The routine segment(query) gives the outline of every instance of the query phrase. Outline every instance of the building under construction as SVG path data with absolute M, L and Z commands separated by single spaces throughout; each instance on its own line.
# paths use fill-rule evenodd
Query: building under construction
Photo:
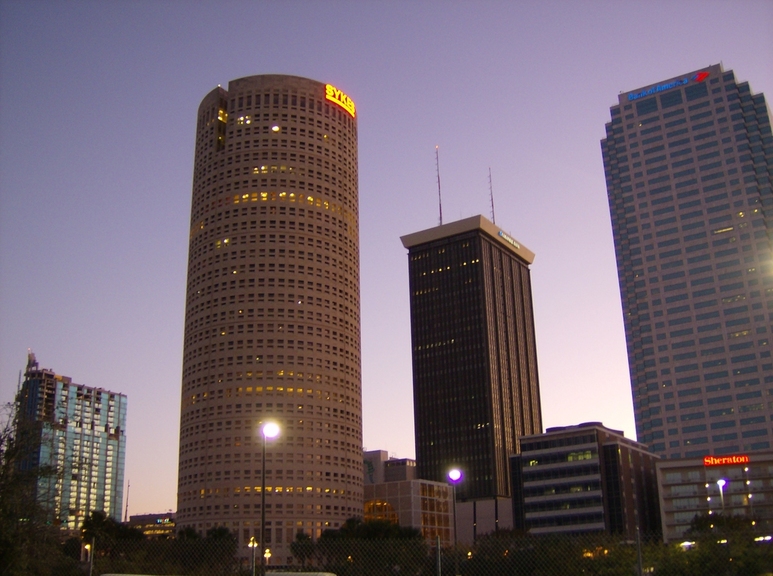
M 24 469 L 39 468 L 47 470 L 38 477 L 36 492 L 37 501 L 50 512 L 50 520 L 64 529 L 77 530 L 85 518 L 95 511 L 101 511 L 120 522 L 123 499 L 123 482 L 126 444 L 125 429 L 127 399 L 125 395 L 73 383 L 71 378 L 55 374 L 51 369 L 40 369 L 34 354 L 30 352 L 24 379 L 18 397 L 17 432 L 29 435 L 31 449 L 21 465 Z

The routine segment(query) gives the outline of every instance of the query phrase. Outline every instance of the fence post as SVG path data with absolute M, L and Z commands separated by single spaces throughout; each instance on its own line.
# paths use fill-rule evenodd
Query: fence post
M 441 571 L 441 544 L 440 537 L 438 534 L 436 537 L 436 576 L 442 576 Z
M 643 565 L 642 556 L 641 539 L 640 530 L 638 526 L 636 529 L 636 535 L 637 557 L 637 576 L 643 576 Z
M 93 568 L 95 549 L 95 535 L 92 539 L 90 555 L 89 556 L 89 576 L 93 576 Z

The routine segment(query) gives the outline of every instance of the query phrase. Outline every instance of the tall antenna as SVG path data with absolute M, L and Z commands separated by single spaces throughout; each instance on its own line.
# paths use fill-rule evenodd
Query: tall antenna
M 439 225 L 443 225 L 442 210 L 442 206 L 441 187 L 439 169 L 439 146 L 436 145 L 436 162 L 437 182 L 438 190 L 439 212 Z
M 494 199 L 493 194 L 493 189 L 491 173 L 491 169 L 489 166 L 489 181 L 490 199 L 491 211 L 492 223 L 496 224 L 495 223 Z
M 129 520 L 128 512 L 129 498 L 130 484 L 130 480 L 128 480 L 127 483 L 127 493 L 125 509 L 124 514 L 124 522 L 128 522 Z

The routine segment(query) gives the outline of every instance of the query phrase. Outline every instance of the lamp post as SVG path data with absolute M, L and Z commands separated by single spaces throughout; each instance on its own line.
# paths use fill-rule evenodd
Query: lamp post
M 747 496 L 747 500 L 749 508 L 749 513 L 753 516 L 752 496 L 751 487 L 751 482 L 749 478 L 749 468 L 745 466 L 744 470 L 745 476 L 745 481 Z
M 718 486 L 720 494 L 722 510 L 724 514 L 725 505 L 724 507 L 724 496 L 723 489 L 726 484 L 727 483 L 725 479 L 721 478 L 716 481 L 716 482 Z
M 452 487 L 453 505 L 454 538 L 454 560 L 455 576 L 457 576 L 459 571 L 458 569 L 457 532 L 456 486 L 463 480 L 463 474 L 461 470 L 457 468 L 452 468 L 447 475 L 448 480 Z
M 260 563 L 261 562 L 260 576 L 265 576 L 266 559 L 265 551 L 267 551 L 265 544 L 265 501 L 266 479 L 266 472 L 265 468 L 266 460 L 266 449 L 267 439 L 272 439 L 278 436 L 280 430 L 278 425 L 273 422 L 265 422 L 261 429 L 262 441 L 261 498 L 261 509 L 260 532 L 259 543 L 261 547 Z M 253 549 L 253 559 L 254 557 L 254 547 Z
M 93 560 L 95 548 L 95 537 L 92 537 L 92 542 L 85 545 L 85 549 L 88 551 L 89 570 L 88 572 L 89 576 L 92 576 L 93 572 Z
M 256 565 L 255 558 L 255 548 L 259 545 L 254 536 L 250 538 L 248 545 L 251 549 L 251 576 L 255 576 Z

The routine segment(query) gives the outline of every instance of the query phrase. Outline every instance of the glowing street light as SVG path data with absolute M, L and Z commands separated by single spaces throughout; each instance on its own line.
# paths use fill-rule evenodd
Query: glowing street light
M 746 480 L 745 481 L 747 496 L 747 500 L 749 507 L 750 514 L 753 514 L 753 510 L 752 499 L 753 496 L 751 490 L 751 482 L 749 478 L 749 468 L 747 465 L 744 470 Z
M 723 489 L 727 483 L 726 479 L 721 478 L 716 481 L 716 482 L 718 486 L 720 494 L 722 509 L 724 513 L 724 496 Z
M 448 481 L 452 485 L 453 505 L 454 535 L 454 549 L 455 571 L 455 575 L 458 575 L 459 570 L 458 570 L 457 541 L 457 520 L 456 497 L 456 485 L 460 483 L 463 479 L 463 472 L 458 468 L 453 468 L 447 472 Z
M 89 573 L 88 571 L 89 576 L 92 576 L 93 572 L 93 568 L 95 547 L 95 537 L 92 537 L 92 542 L 85 544 L 85 548 L 88 554 L 89 568 Z
M 265 546 L 265 509 L 266 473 L 266 448 L 267 440 L 275 438 L 280 434 L 280 427 L 274 422 L 265 422 L 261 428 L 262 444 L 262 467 L 261 474 L 262 478 L 261 489 L 261 509 L 260 532 L 260 541 L 261 549 L 266 551 L 260 556 L 261 565 L 260 576 L 265 576 L 266 562 L 271 553 Z M 253 559 L 254 557 L 254 547 L 253 549 Z
M 265 439 L 273 439 L 279 435 L 280 429 L 277 423 L 273 422 L 266 422 L 262 428 L 261 432 Z
M 251 549 L 251 576 L 255 576 L 256 563 L 255 560 L 255 550 L 259 545 L 254 536 L 250 538 L 248 545 Z

